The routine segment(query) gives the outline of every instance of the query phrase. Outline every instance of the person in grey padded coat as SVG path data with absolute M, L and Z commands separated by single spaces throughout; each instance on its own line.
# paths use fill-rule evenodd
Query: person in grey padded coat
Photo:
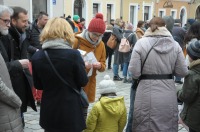
M 9 74 L 5 63 L 0 53 L 0 132 L 8 131 L 17 132 L 21 132 L 23 131 L 23 127 L 21 119 L 21 116 L 20 107 L 22 103 L 20 99 L 15 93 L 13 90 Z
M 174 82 L 172 78 L 173 75 L 177 75 L 183 77 L 187 74 L 188 70 L 185 62 L 183 53 L 181 48 L 177 42 L 175 42 L 169 31 L 166 29 L 164 20 L 159 17 L 154 17 L 150 22 L 150 28 L 145 32 L 144 37 L 137 41 L 134 47 L 131 58 L 129 66 L 129 70 L 132 74 L 135 79 L 141 76 L 141 80 L 137 88 L 135 100 L 134 104 L 133 121 L 133 126 L 132 130 L 135 132 L 178 132 L 178 108 L 176 90 Z M 146 57 L 148 52 L 153 45 L 153 48 L 150 53 L 145 63 L 142 72 L 141 67 Z

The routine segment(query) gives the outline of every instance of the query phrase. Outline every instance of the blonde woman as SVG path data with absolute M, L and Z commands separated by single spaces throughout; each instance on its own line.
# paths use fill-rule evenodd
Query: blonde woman
M 80 91 L 81 87 L 85 86 L 87 84 L 88 80 L 85 70 L 85 66 L 81 56 L 77 50 L 73 50 L 71 47 L 74 38 L 72 29 L 67 21 L 61 18 L 53 18 L 48 21 L 46 25 L 41 34 L 40 38 L 42 45 L 43 50 L 36 52 L 32 58 L 33 73 L 34 85 L 36 89 L 43 90 L 43 93 L 41 101 L 40 118 L 40 123 L 41 127 L 45 129 L 46 132 L 65 132 L 63 131 L 72 132 L 79 132 L 85 129 L 86 127 L 83 114 L 80 100 L 80 96 L 71 89 L 72 88 L 76 89 Z M 55 68 L 63 79 L 69 83 L 71 87 L 68 86 L 60 80 L 53 70 L 45 55 L 44 51 L 46 51 Z

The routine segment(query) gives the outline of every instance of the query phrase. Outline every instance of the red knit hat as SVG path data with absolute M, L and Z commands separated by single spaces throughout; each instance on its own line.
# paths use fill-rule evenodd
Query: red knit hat
M 105 28 L 106 28 L 105 24 L 103 20 L 103 14 L 99 13 L 97 13 L 95 17 L 95 18 L 92 19 L 89 24 L 88 29 L 89 32 L 95 32 L 103 34 L 105 32 Z

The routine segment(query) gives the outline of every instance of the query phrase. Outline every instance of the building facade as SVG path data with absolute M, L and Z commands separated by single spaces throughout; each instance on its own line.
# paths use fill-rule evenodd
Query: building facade
M 48 13 L 50 17 L 56 17 L 65 16 L 71 15 L 73 18 L 73 15 L 78 15 L 86 19 L 86 27 L 98 11 L 104 14 L 104 20 L 109 24 L 111 19 L 122 18 L 125 22 L 129 22 L 133 23 L 133 24 L 136 29 L 137 23 L 140 19 L 144 21 L 149 20 L 155 16 L 159 16 L 162 17 L 166 15 L 170 15 L 175 19 L 181 19 L 183 26 L 186 22 L 188 18 L 200 19 L 200 0 L 17 0 L 19 1 L 13 0 L 0 0 L 0 4 L 11 6 L 19 6 L 23 7 L 27 9 L 30 17 L 31 22 L 35 20 L 36 16 L 40 11 L 44 11 Z

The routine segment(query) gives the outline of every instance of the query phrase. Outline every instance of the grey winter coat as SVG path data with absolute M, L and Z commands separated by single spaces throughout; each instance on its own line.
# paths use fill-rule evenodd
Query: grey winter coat
M 115 35 L 117 39 L 117 45 L 115 49 L 114 50 L 114 62 L 112 63 L 117 64 L 122 64 L 124 62 L 123 59 L 122 53 L 118 51 L 119 47 L 119 45 L 123 36 L 123 32 L 121 28 L 117 25 L 114 25 L 113 32 L 114 36 Z
M 175 86 L 173 79 L 169 79 L 157 80 L 150 79 L 148 80 L 141 80 L 137 88 L 134 106 L 133 132 L 178 132 L 178 113 L 177 98 Z M 165 27 L 159 27 L 159 29 L 154 32 L 151 32 L 150 28 L 145 32 L 144 37 L 137 41 L 134 47 L 131 58 L 129 66 L 129 70 L 132 74 L 133 78 L 137 78 L 142 74 L 171 74 L 183 77 L 187 74 L 188 71 L 185 62 L 183 53 L 181 48 L 177 42 L 175 42 L 170 33 Z M 143 63 L 149 49 L 156 43 L 155 47 L 151 51 L 145 63 L 142 73 L 141 72 L 141 62 Z
M 124 37 L 128 39 L 130 45 L 132 48 L 135 44 L 137 40 L 136 37 L 136 36 L 133 31 L 129 30 L 125 30 L 123 36 L 124 34 Z M 122 53 L 123 59 L 124 64 L 125 62 L 129 62 L 130 60 L 132 49 L 131 51 L 126 53 Z
M 23 128 L 22 124 L 21 117 L 20 107 L 22 103 L 19 97 L 14 93 L 11 83 L 10 77 L 5 63 L 0 53 L 0 132 L 23 132 Z
M 184 107 L 180 115 L 181 117 L 181 118 L 186 125 L 193 130 L 197 131 L 195 132 L 200 132 L 200 104 L 199 106 L 200 102 L 200 59 L 193 61 L 190 65 L 190 69 L 187 76 L 186 76 L 184 81 L 183 88 L 182 89 L 178 91 L 178 98 L 182 101 L 184 102 Z

